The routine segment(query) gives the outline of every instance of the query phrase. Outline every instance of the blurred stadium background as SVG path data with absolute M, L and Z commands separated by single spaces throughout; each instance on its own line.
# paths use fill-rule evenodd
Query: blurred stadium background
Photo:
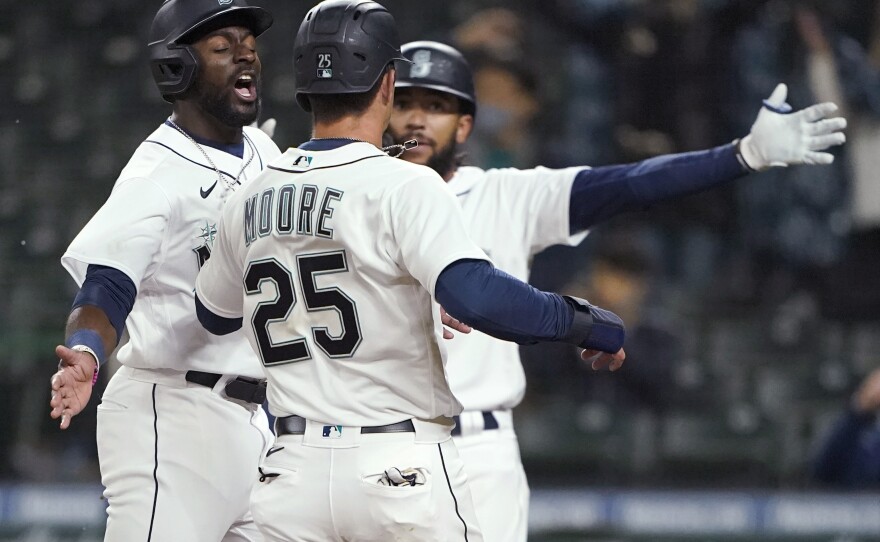
M 880 11 L 875 0 L 461 0 L 385 1 L 400 23 L 403 40 L 434 39 L 459 45 L 474 62 L 480 107 L 468 161 L 479 166 L 602 165 L 719 145 L 746 134 L 762 99 L 781 81 L 789 84 L 795 109 L 833 96 L 850 120 L 849 141 L 833 167 L 772 171 L 600 226 L 578 249 L 552 249 L 537 257 L 532 283 L 585 296 L 624 315 L 630 329 L 627 364 L 619 375 L 592 374 L 566 348 L 541 346 L 523 348 L 530 389 L 516 416 L 523 456 L 533 490 L 532 541 L 803 540 L 849 542 L 880 540 L 880 493 L 823 487 L 811 478 L 811 462 L 824 432 L 845 407 L 858 382 L 880 365 L 880 163 Z M 64 434 L 48 419 L 48 381 L 75 286 L 58 263 L 64 248 L 108 195 L 117 174 L 135 148 L 171 111 L 155 90 L 145 59 L 146 34 L 159 0 L 0 1 L 0 222 L 0 368 L 0 541 L 100 541 L 103 515 L 94 438 L 94 401 Z M 274 12 L 277 23 L 258 43 L 264 68 L 264 117 L 279 119 L 275 140 L 283 149 L 308 138 L 308 118 L 295 107 L 290 53 L 296 28 L 312 0 L 253 0 Z

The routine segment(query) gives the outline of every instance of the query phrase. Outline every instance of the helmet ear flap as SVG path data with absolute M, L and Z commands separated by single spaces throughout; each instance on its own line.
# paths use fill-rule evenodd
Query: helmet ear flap
M 162 43 L 158 43 L 151 46 L 155 54 L 151 55 L 150 68 L 164 100 L 172 104 L 176 98 L 186 92 L 193 84 L 198 68 L 198 61 L 195 53 L 189 45 L 179 45 L 169 49 Z

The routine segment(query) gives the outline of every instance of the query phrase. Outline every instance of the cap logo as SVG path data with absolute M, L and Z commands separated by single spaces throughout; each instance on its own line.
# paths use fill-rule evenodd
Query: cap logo
M 234 0 L 218 0 L 218 3 L 221 5 L 225 5 L 232 4 Z
M 411 67 L 410 74 L 410 78 L 424 78 L 429 76 L 433 65 L 431 61 L 431 50 L 418 50 L 413 55 L 412 59 L 413 63 Z
M 322 79 L 327 79 L 332 78 L 332 53 L 317 53 L 317 78 Z

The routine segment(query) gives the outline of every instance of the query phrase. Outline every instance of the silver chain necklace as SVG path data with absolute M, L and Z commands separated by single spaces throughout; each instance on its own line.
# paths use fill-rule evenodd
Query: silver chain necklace
M 379 148 L 384 152 L 393 158 L 397 158 L 407 150 L 414 148 L 418 146 L 417 140 L 413 139 L 400 144 L 394 144 Z M 348 137 L 325 137 L 317 138 L 313 137 L 310 141 L 333 140 L 343 140 L 372 144 L 366 141 L 360 139 Z M 391 153 L 396 151 L 396 154 Z
M 242 131 L 243 138 L 247 145 L 250 151 L 250 155 L 248 159 L 241 168 L 232 182 L 228 181 L 201 145 L 191 136 L 180 127 L 169 117 L 168 122 L 171 126 L 192 142 L 201 153 L 217 174 L 219 180 L 230 190 L 235 190 L 236 185 L 240 185 L 240 177 L 252 161 L 256 153 L 254 144 L 244 131 Z

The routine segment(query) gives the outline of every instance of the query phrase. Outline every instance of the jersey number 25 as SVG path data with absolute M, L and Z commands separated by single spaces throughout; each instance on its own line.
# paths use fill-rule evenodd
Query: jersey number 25
M 334 337 L 326 327 L 312 327 L 312 337 L 315 343 L 329 358 L 347 358 L 354 354 L 361 342 L 362 337 L 355 302 L 337 287 L 318 289 L 314 281 L 317 275 L 348 272 L 345 250 L 338 251 L 296 256 L 298 276 L 306 307 L 309 312 L 328 310 L 335 310 L 339 316 L 342 332 Z M 263 363 L 268 366 L 306 360 L 312 357 L 309 342 L 305 337 L 279 343 L 273 341 L 269 332 L 270 324 L 287 320 L 297 302 L 292 273 L 275 258 L 250 263 L 245 274 L 246 295 L 257 295 L 263 292 L 264 282 L 269 281 L 274 284 L 277 294 L 274 300 L 259 303 L 252 316 L 251 321 Z

